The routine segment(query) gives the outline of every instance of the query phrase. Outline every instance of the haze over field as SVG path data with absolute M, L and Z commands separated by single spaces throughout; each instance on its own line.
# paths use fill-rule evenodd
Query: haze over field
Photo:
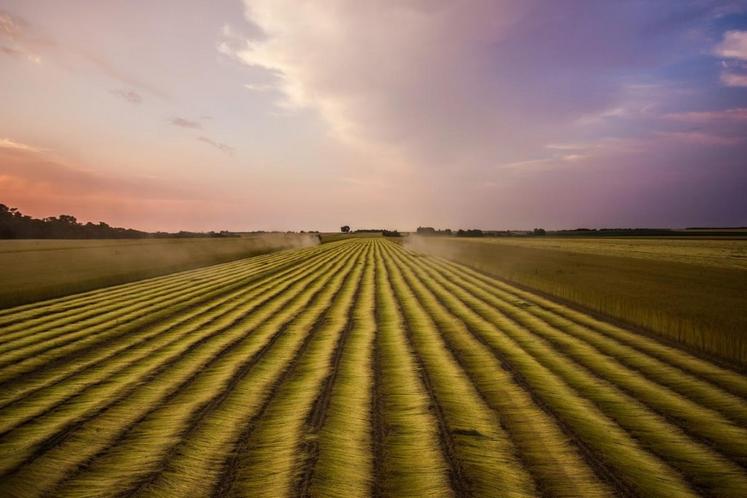
M 81 219 L 147 230 L 337 229 L 341 224 L 412 229 L 419 225 L 490 228 L 613 226 L 747 225 L 747 2 L 699 0 L 617 1 L 422 0 L 380 1 L 203 0 L 146 2 L 108 1 L 0 0 L 0 201 L 36 217 L 70 213 Z

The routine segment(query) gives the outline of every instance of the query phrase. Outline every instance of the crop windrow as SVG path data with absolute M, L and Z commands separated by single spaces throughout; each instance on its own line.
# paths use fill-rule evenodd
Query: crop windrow
M 379 452 L 383 460 L 377 463 L 376 490 L 383 497 L 412 496 L 453 496 L 448 473 L 448 466 L 441 451 L 438 424 L 430 409 L 428 395 L 420 377 L 416 363 L 408 347 L 405 335 L 403 319 L 399 312 L 382 258 L 380 248 L 376 246 L 376 297 L 377 341 L 378 353 L 383 361 L 378 365 L 380 384 L 378 388 L 382 439 Z
M 42 424 L 50 426 L 45 416 L 47 411 L 54 410 L 52 416 L 63 422 L 74 420 L 76 409 L 79 417 L 86 411 L 98 410 L 122 397 L 130 386 L 135 386 L 179 357 L 244 319 L 248 313 L 279 295 L 300 278 L 317 269 L 317 265 L 339 256 L 336 251 L 331 251 L 327 257 L 299 266 L 282 278 L 268 278 L 264 284 L 250 287 L 241 291 L 239 295 L 242 299 L 206 313 L 197 319 L 161 331 L 152 335 L 153 340 L 131 349 L 127 348 L 125 353 L 96 363 L 99 367 L 87 369 L 80 375 L 75 375 L 38 392 L 19 403 L 14 403 L 0 410 L 0 428 L 3 435 L 15 425 L 33 417 L 32 426 Z M 32 428 L 30 433 L 40 438 L 41 432 Z M 54 405 L 66 400 L 67 406 Z M 26 437 L 27 444 L 34 438 Z
M 135 312 L 138 316 L 129 321 L 122 317 L 113 327 L 98 325 L 94 334 L 89 331 L 73 333 L 76 337 L 61 338 L 56 347 L 40 345 L 32 351 L 24 351 L 20 354 L 26 357 L 15 362 L 2 362 L 7 366 L 0 369 L 0 384 L 6 383 L 10 380 L 53 362 L 62 361 L 69 355 L 79 355 L 100 347 L 132 331 L 151 324 L 161 322 L 198 305 L 202 306 L 214 299 L 230 293 L 265 275 L 251 274 L 226 282 L 218 282 L 194 287 L 179 298 L 171 300 L 163 300 L 153 304 L 143 311 Z
M 587 371 L 553 350 L 543 341 L 461 287 L 468 288 L 468 284 L 460 281 L 455 283 L 435 273 L 430 273 L 432 281 L 428 282 L 434 291 L 442 294 L 444 301 L 459 309 L 458 313 L 471 327 L 494 345 L 503 354 L 518 357 L 528 355 L 552 372 L 547 376 L 556 382 L 561 380 L 594 403 L 596 407 L 626 430 L 639 444 L 682 472 L 680 479 L 684 476 L 695 486 L 711 493 L 732 495 L 747 492 L 746 481 L 740 468 L 707 447 L 686 437 L 678 428 L 667 423 L 664 419 L 648 410 L 637 401 L 606 382 L 593 376 Z M 618 464 L 623 453 L 619 447 L 617 453 L 609 449 L 599 453 L 599 457 Z M 635 468 L 642 460 L 618 467 L 616 473 L 622 477 Z M 642 479 L 635 480 L 628 477 L 628 481 L 639 487 L 650 483 Z M 553 408 L 559 415 L 565 406 L 556 404 Z M 539 393 L 543 386 L 532 384 L 532 389 Z M 677 481 L 673 475 L 669 482 L 674 486 Z M 604 440 L 595 442 L 609 443 L 609 436 Z M 529 374 L 521 372 L 529 382 Z M 513 360 L 514 364 L 518 367 L 518 360 Z M 534 373 L 530 368 L 524 371 Z M 627 444 L 631 451 L 634 446 Z
M 588 328 L 659 360 L 721 388 L 742 398 L 747 400 L 747 377 L 741 374 L 700 358 L 680 349 L 663 343 L 655 339 L 625 329 L 545 298 L 512 286 L 466 267 L 441 258 L 432 258 L 443 267 L 453 269 L 476 283 L 489 292 L 499 289 L 511 293 L 517 297 L 517 301 L 526 303 L 525 308 L 531 312 L 538 312 L 551 323 L 563 325 L 575 324 Z
M 68 312 L 54 315 L 52 307 L 49 315 L 25 321 L 20 320 L 1 329 L 3 333 L 0 337 L 0 352 L 8 351 L 39 342 L 45 342 L 73 331 L 82 331 L 100 324 L 114 322 L 119 317 L 126 315 L 129 311 L 142 308 L 142 303 L 156 300 L 164 296 L 172 295 L 206 280 L 216 281 L 225 277 L 235 278 L 236 274 L 254 272 L 265 265 L 249 260 L 242 265 L 227 269 L 216 269 L 213 274 L 205 272 L 208 277 L 197 275 L 189 275 L 182 278 L 158 285 L 145 284 L 136 287 L 118 299 L 107 300 L 103 304 L 99 302 L 89 303 L 77 309 L 75 313 Z
M 52 331 L 56 336 L 41 343 L 37 342 L 5 353 L 0 361 L 0 382 L 6 381 L 10 377 L 29 370 L 52 359 L 75 353 L 82 348 L 94 346 L 102 341 L 119 336 L 137 327 L 172 315 L 177 311 L 181 311 L 196 303 L 205 303 L 211 298 L 225 294 L 261 277 L 262 273 L 250 268 L 195 285 L 188 285 L 180 291 L 170 295 L 168 299 L 157 300 L 145 306 L 127 307 L 127 312 L 119 316 L 116 320 L 99 322 L 92 326 L 78 329 L 78 324 L 72 323 Z
M 150 496 L 163 494 L 189 496 L 208 496 L 220 485 L 225 466 L 240 443 L 242 432 L 267 400 L 272 398 L 273 388 L 282 378 L 285 371 L 305 349 L 305 345 L 312 339 L 316 328 L 345 282 L 350 282 L 352 269 L 360 256 L 360 247 L 353 246 L 354 252 L 343 261 L 344 266 L 336 270 L 328 270 L 323 282 L 318 282 L 304 290 L 305 305 L 294 311 L 292 319 L 270 347 L 257 356 L 243 377 L 235 379 L 230 391 L 226 391 L 219 401 L 201 415 L 182 436 L 179 444 L 171 450 L 156 473 L 136 486 L 133 494 Z
M 168 284 L 173 281 L 210 278 L 212 272 L 219 272 L 239 269 L 249 264 L 257 264 L 260 269 L 265 261 L 271 260 L 278 261 L 285 259 L 291 261 L 303 256 L 305 252 L 319 250 L 319 245 L 309 248 L 284 250 L 237 260 L 169 274 L 84 292 L 76 294 L 32 303 L 11 308 L 0 309 L 0 331 L 8 325 L 30 320 L 45 321 L 59 318 L 60 313 L 76 313 L 89 306 L 106 303 L 124 296 L 130 296 L 132 292 Z
M 74 364 L 64 363 L 36 370 L 34 374 L 7 385 L 0 402 L 0 435 L 11 428 L 19 416 L 36 416 L 55 403 L 68 397 L 81 394 L 88 385 L 104 381 L 136 360 L 155 354 L 181 336 L 208 325 L 238 308 L 246 308 L 246 301 L 260 296 L 265 298 L 283 290 L 283 284 L 312 269 L 317 259 L 313 258 L 293 267 L 265 277 L 226 296 L 216 299 L 205 306 L 194 309 L 151 327 L 146 327 L 107 344 L 105 350 L 94 350 L 77 358 Z M 337 256 L 335 250 L 326 255 L 320 255 L 321 260 Z M 75 382 L 76 390 L 65 389 L 65 383 Z
M 296 493 L 300 485 L 304 485 L 304 470 L 315 438 L 315 434 L 310 434 L 307 422 L 316 423 L 315 418 L 324 417 L 325 399 L 324 381 L 334 375 L 335 359 L 344 346 L 351 326 L 351 312 L 359 294 L 361 279 L 370 245 L 366 243 L 352 276 L 332 302 L 323 322 L 315 331 L 303 352 L 290 367 L 259 418 L 252 425 L 251 432 L 244 434 L 245 442 L 237 459 L 237 469 L 233 485 L 228 491 L 229 496 L 256 496 L 263 493 L 269 496 L 289 496 Z
M 310 248 L 279 252 L 0 311 L 0 496 L 12 498 L 113 496 L 218 497 L 230 496 L 307 497 L 491 496 L 556 498 L 630 496 L 747 496 L 747 380 L 742 374 L 634 330 L 491 277 L 441 258 L 418 255 L 386 238 L 361 237 Z
M 412 291 L 405 283 L 401 273 L 402 268 L 393 264 L 393 256 L 386 250 L 384 258 L 390 281 L 405 318 L 405 329 L 413 350 L 427 379 L 426 385 L 431 386 L 435 404 L 443 419 L 444 438 L 448 440 L 449 452 L 459 468 L 459 477 L 463 480 L 464 494 L 476 496 L 530 496 L 536 494 L 533 481 L 515 456 L 515 448 L 505 432 L 500 426 L 497 415 L 486 404 L 444 343 L 431 318 L 420 305 Z M 491 455 L 490 459 L 484 458 L 487 454 Z
M 517 385 L 507 370 L 510 366 L 501 364 L 487 347 L 474 338 L 459 319 L 452 315 L 441 303 L 421 282 L 426 277 L 416 263 L 415 258 L 400 250 L 390 250 L 393 260 L 398 263 L 407 283 L 419 300 L 427 314 L 437 325 L 443 342 L 468 375 L 485 401 L 497 414 L 516 447 L 518 457 L 534 477 L 539 493 L 545 496 L 569 497 L 582 495 L 586 497 L 600 496 L 611 496 L 611 490 L 600 481 L 586 464 L 576 449 L 567 442 L 568 438 L 548 415 L 534 404 L 529 393 Z
M 306 437 L 310 442 L 310 452 L 298 491 L 300 496 L 318 496 L 344 498 L 363 498 L 370 495 L 374 479 L 374 461 L 371 406 L 373 402 L 373 393 L 370 387 L 373 383 L 373 344 L 376 331 L 375 325 L 374 264 L 373 252 L 369 251 L 356 303 L 352 312 L 352 321 L 346 342 L 336 359 L 335 369 L 326 382 L 325 389 L 329 398 L 320 397 L 316 403 L 327 405 L 315 407 L 316 417 L 312 422 Z
M 83 328 L 120 315 L 135 304 L 192 286 L 197 282 L 204 282 L 232 276 L 249 271 L 258 272 L 266 270 L 269 265 L 289 264 L 303 260 L 314 254 L 316 248 L 301 250 L 298 254 L 273 254 L 264 256 L 257 260 L 253 258 L 234 262 L 229 266 L 209 267 L 189 271 L 176 277 L 160 280 L 156 282 L 146 281 L 135 284 L 129 284 L 126 292 L 122 291 L 114 292 L 107 288 L 92 292 L 91 296 L 72 309 L 59 310 L 57 305 L 39 305 L 39 316 L 27 319 L 22 318 L 22 313 L 9 323 L 4 323 L 0 328 L 0 344 L 4 349 L 11 342 L 42 336 L 42 332 L 65 330 L 65 325 L 76 324 Z M 99 293 L 109 297 L 105 299 L 99 297 Z
M 253 338 L 254 334 L 246 336 L 251 330 L 251 323 L 238 328 L 231 334 L 219 334 L 215 340 L 204 343 L 177 362 L 166 367 L 146 385 L 142 385 L 128 396 L 72 431 L 68 430 L 60 434 L 59 440 L 49 441 L 43 445 L 43 451 L 16 471 L 13 475 L 3 479 L 3 489 L 21 490 L 18 495 L 33 496 L 40 490 L 44 490 L 62 479 L 87 459 L 104 449 L 119 436 L 159 408 L 159 403 L 164 403 L 178 394 L 183 386 L 187 385 L 212 364 L 222 369 L 222 355 L 243 337 Z M 305 304 L 303 300 L 310 290 L 309 283 L 314 282 L 313 275 L 293 286 L 297 292 L 303 292 L 300 298 L 295 297 L 295 292 L 284 293 L 270 305 L 263 308 L 264 313 L 256 313 L 251 316 L 252 323 L 259 325 L 264 320 L 277 313 L 276 328 L 283 322 L 283 317 L 290 317 L 292 313 L 287 304 L 291 299 L 295 299 L 299 308 Z M 333 261 L 332 267 L 321 267 L 318 274 L 322 276 L 343 264 L 345 259 Z M 9 459 L 16 461 L 23 455 L 16 451 L 0 452 Z M 21 437 L 18 444 L 26 444 Z M 270 329 L 265 322 L 265 329 Z
M 638 494 L 653 496 L 664 494 L 671 496 L 696 496 L 678 473 L 674 471 L 658 458 L 644 450 L 629 434 L 607 417 L 593 404 L 582 397 L 570 386 L 526 351 L 501 329 L 486 320 L 467 306 L 468 296 L 441 279 L 434 278 L 424 283 L 444 304 L 453 314 L 461 319 L 474 336 L 492 349 L 498 358 L 511 365 L 536 395 L 593 451 L 595 456 L 626 486 Z
M 506 300 L 506 296 L 495 292 L 489 293 L 476 288 L 475 293 L 486 303 L 526 330 L 545 340 L 547 344 L 563 354 L 598 377 L 604 379 L 671 421 L 696 438 L 704 440 L 723 453 L 743 465 L 747 462 L 747 430 L 734 424 L 715 411 L 693 402 L 689 398 L 672 391 L 635 371 L 627 368 L 613 357 L 607 355 L 578 338 L 558 330 L 547 322 L 534 316 Z M 735 402 L 727 406 L 732 408 L 735 418 L 740 416 L 739 404 Z M 660 376 L 653 376 L 657 381 Z M 688 379 L 680 379 L 684 383 Z
M 133 290 L 153 288 L 186 278 L 201 278 L 210 274 L 211 270 L 221 271 L 230 268 L 236 268 L 246 264 L 246 260 L 238 260 L 232 262 L 194 269 L 147 279 L 66 296 L 27 304 L 15 307 L 0 309 L 0 330 L 5 330 L 7 326 L 23 323 L 41 323 L 45 321 L 58 319 L 64 314 L 77 313 L 89 306 L 98 304 L 129 295 Z M 262 255 L 253 262 L 261 264 L 260 259 L 276 256 L 281 253 Z

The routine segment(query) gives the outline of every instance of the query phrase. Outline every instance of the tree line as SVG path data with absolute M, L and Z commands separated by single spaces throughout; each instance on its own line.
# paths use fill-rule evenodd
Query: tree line
M 140 238 L 152 236 L 149 233 L 132 229 L 113 227 L 102 221 L 96 224 L 89 222 L 84 224 L 77 221 L 74 216 L 62 214 L 56 217 L 36 218 L 24 214 L 17 209 L 0 204 L 0 239 L 55 239 L 118 238 Z

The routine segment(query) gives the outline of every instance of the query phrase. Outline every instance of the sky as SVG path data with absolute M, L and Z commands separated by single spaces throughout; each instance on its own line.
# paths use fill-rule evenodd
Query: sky
M 747 226 L 747 1 L 675 0 L 199 0 L 0 0 L 0 202 L 37 217 L 71 214 L 79 219 L 147 230 L 336 230 L 341 226 L 411 230 L 418 226 L 495 229 L 605 227 Z

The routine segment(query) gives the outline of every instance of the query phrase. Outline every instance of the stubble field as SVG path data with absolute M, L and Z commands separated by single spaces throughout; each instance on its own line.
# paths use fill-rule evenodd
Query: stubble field
M 358 238 L 276 253 L 0 311 L 0 495 L 12 497 L 153 496 L 339 496 L 747 496 L 747 377 L 687 352 L 598 319 L 444 259 L 415 254 L 387 240 Z

